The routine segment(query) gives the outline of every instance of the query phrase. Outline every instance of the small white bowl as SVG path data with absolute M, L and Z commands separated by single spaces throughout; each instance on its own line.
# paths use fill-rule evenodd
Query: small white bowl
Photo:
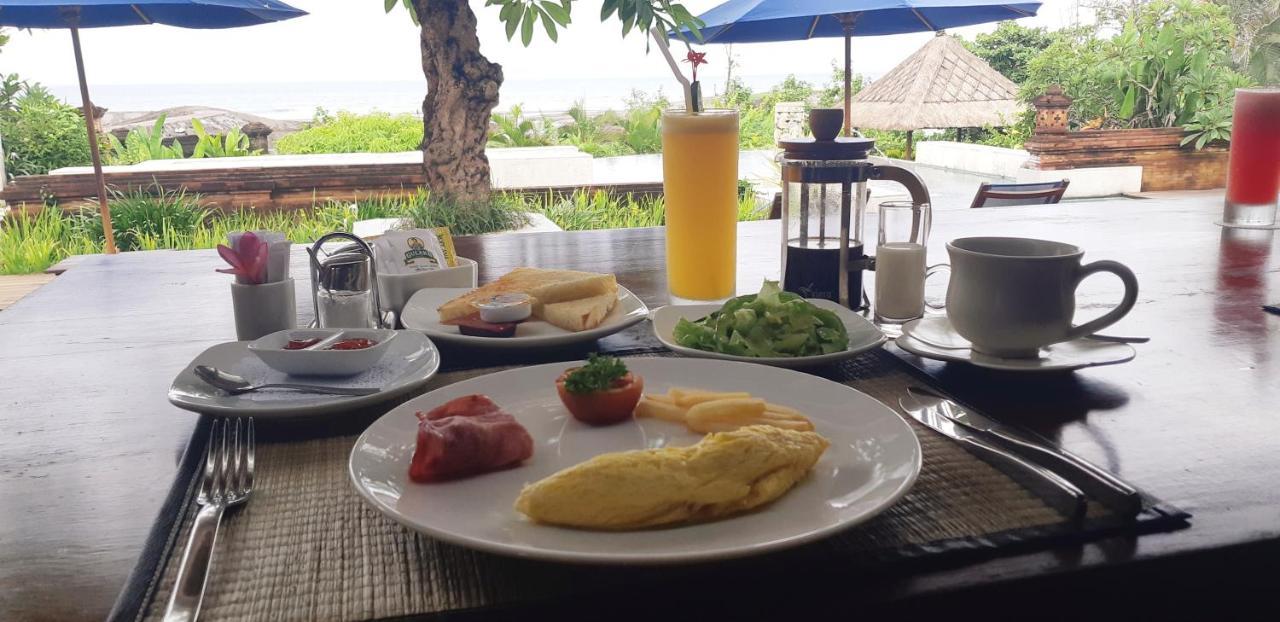
M 380 304 L 383 311 L 394 311 L 399 315 L 407 302 L 418 290 L 430 288 L 475 288 L 477 284 L 477 261 L 462 257 L 457 257 L 458 266 L 411 274 L 378 274 L 378 281 Z
M 387 345 L 398 335 L 395 330 L 381 329 L 334 328 L 330 329 L 292 329 L 279 331 L 262 337 L 248 344 L 248 349 L 255 354 L 268 366 L 283 373 L 300 376 L 351 376 L 366 371 L 378 363 L 388 351 Z M 377 342 L 372 347 L 355 350 L 331 350 L 327 348 L 336 342 L 352 338 L 364 338 Z M 320 338 L 320 342 L 306 349 L 286 350 L 285 346 L 290 340 Z

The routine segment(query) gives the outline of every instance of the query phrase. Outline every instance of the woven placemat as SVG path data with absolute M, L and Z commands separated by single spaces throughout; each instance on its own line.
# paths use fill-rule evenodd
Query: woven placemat
M 908 418 L 917 431 L 923 450 L 923 469 L 913 489 L 895 506 L 869 522 L 803 548 L 749 560 L 660 569 L 573 566 L 506 558 L 453 546 L 403 528 L 366 505 L 354 491 L 347 475 L 347 462 L 355 434 L 293 442 L 264 442 L 259 444 L 254 498 L 243 509 L 230 513 L 223 526 L 201 615 L 203 620 L 360 620 L 494 608 L 505 611 L 525 603 L 552 603 L 639 585 L 705 581 L 708 571 L 721 581 L 727 573 L 747 573 L 787 567 L 787 563 L 837 563 L 843 568 L 978 549 L 994 551 L 1002 547 L 1100 533 L 1109 512 L 1101 505 L 1091 504 L 1087 526 L 1069 526 L 1055 510 L 999 470 Z M 893 406 L 908 386 L 923 382 L 891 354 L 875 352 L 821 372 Z M 182 516 L 137 612 L 137 619 L 160 620 L 168 599 L 194 509 L 189 489 Z M 493 368 L 445 373 L 434 379 L 427 390 L 497 370 Z M 1149 520 L 1169 515 L 1147 511 Z

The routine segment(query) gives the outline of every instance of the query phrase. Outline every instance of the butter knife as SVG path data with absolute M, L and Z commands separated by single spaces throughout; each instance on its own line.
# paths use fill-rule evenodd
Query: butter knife
M 1122 519 L 1132 519 L 1143 510 L 1141 494 L 1135 488 L 1108 472 L 1064 449 L 1050 445 L 1027 434 L 978 414 L 967 411 L 954 402 L 940 397 L 925 389 L 910 387 L 908 393 L 914 395 L 926 395 L 939 400 L 938 410 L 942 416 L 974 432 L 990 435 L 1008 449 L 1059 473 L 1111 509 Z
M 1087 499 L 1083 491 L 1069 481 L 1052 471 L 1027 460 L 987 440 L 982 436 L 941 415 L 939 405 L 942 400 L 926 394 L 909 392 L 909 396 L 899 399 L 899 406 L 909 415 L 921 423 L 937 432 L 962 444 L 991 461 L 1003 464 L 1009 468 L 1005 472 L 1023 486 L 1036 493 L 1052 507 L 1074 523 L 1082 522 L 1087 508 Z

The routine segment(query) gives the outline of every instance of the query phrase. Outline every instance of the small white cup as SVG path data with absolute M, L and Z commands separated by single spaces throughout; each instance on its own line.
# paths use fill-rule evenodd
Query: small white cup
M 297 327 L 295 284 L 291 277 L 277 282 L 255 285 L 231 283 L 232 300 L 237 339 L 241 341 L 255 340 L 266 335 L 283 330 L 293 329 Z

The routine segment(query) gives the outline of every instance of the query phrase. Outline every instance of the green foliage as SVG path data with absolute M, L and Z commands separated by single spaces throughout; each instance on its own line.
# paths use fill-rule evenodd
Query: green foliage
M 513 201 L 505 195 L 491 195 L 487 201 L 462 201 L 449 197 L 433 195 L 425 190 L 409 196 L 394 199 L 401 203 L 396 209 L 416 227 L 449 227 L 454 235 L 468 235 L 515 229 L 527 224 L 526 210 L 517 201 Z
M 182 159 L 186 156 L 181 145 L 173 140 L 168 146 L 163 143 L 165 115 L 161 114 L 150 128 L 139 127 L 129 131 L 123 144 L 115 135 L 106 134 L 107 148 L 104 158 L 106 165 L 127 165 L 151 160 Z
M 281 154 L 342 153 L 377 153 L 411 151 L 419 149 L 423 138 L 423 122 L 421 118 L 410 114 L 392 115 L 380 112 L 358 115 L 347 112 L 330 115 L 322 109 L 318 109 L 316 117 L 310 127 L 283 137 L 276 144 L 276 152 Z
M 1189 133 L 1180 143 L 1184 146 L 1193 142 L 1196 149 L 1201 149 L 1207 144 L 1217 141 L 1230 142 L 1233 115 L 1230 107 L 1223 105 L 1198 110 L 1190 121 L 1183 126 Z
M 662 110 L 656 106 L 648 108 L 630 109 L 622 122 L 622 127 L 624 131 L 623 142 L 632 152 L 641 154 L 661 152 L 662 140 L 659 126 Z
M 140 190 L 124 193 L 114 193 L 109 202 L 112 218 L 112 227 L 117 245 L 120 250 L 142 250 L 147 247 L 142 241 L 163 238 L 168 230 L 170 236 L 191 236 L 209 218 L 209 211 L 201 205 L 200 195 L 188 194 L 184 191 L 166 191 L 160 187 L 150 191 Z M 101 216 L 96 208 L 86 208 L 77 215 L 75 225 L 80 233 L 100 246 L 105 240 Z
M 1073 100 L 1071 123 L 1080 128 L 1110 128 L 1188 127 L 1193 133 L 1185 144 L 1194 143 L 1198 148 L 1216 140 L 1228 140 L 1234 89 L 1251 84 L 1248 78 L 1232 69 L 1228 44 L 1234 35 L 1234 27 L 1224 6 L 1192 0 L 1156 0 L 1126 9 L 1123 30 L 1112 39 L 1099 39 L 1092 31 L 1078 30 L 1057 33 L 1057 39 L 1028 65 L 1028 77 L 1020 93 L 1027 102 L 1052 84 L 1061 84 Z M 1029 114 L 1023 125 L 1031 124 Z
M 1027 79 L 1027 67 L 1030 62 L 1054 42 L 1055 38 L 1042 27 L 1032 28 L 1023 26 L 1013 21 L 1004 21 L 999 23 L 995 31 L 976 35 L 973 42 L 961 40 L 965 47 L 1015 83 L 1020 83 Z
M 0 101 L 0 136 L 3 136 L 6 171 L 10 178 L 22 175 L 40 175 L 57 168 L 88 165 L 91 161 L 84 118 L 77 109 L 63 103 L 38 84 L 29 84 L 18 80 L 16 76 L 7 76 L 1 86 L 4 94 Z
M 827 84 L 821 88 L 818 94 L 818 106 L 824 108 L 843 107 L 844 97 L 844 69 L 833 60 L 831 66 L 831 75 Z M 853 74 L 850 78 L 851 83 L 850 96 L 855 96 L 865 87 L 865 77 L 860 74 Z
M 551 133 L 548 120 L 543 119 L 538 123 L 524 116 L 520 105 L 513 105 L 508 113 L 493 113 L 488 142 L 489 146 L 502 147 L 519 147 L 542 146 L 551 144 Z
M 701 40 L 698 29 L 704 25 L 681 4 L 667 0 L 604 0 L 601 11 L 601 21 L 607 21 L 615 12 L 622 25 L 622 33 L 624 37 L 634 28 L 642 32 L 654 31 L 662 33 L 679 28 L 689 28 Z M 485 6 L 500 6 L 498 17 L 505 26 L 506 36 L 510 41 L 519 30 L 522 43 L 526 47 L 531 44 L 537 23 L 541 23 L 543 30 L 552 41 L 558 41 L 558 29 L 566 27 L 572 22 L 571 15 L 573 0 L 486 0 Z M 420 22 L 411 0 L 383 0 L 385 12 L 391 12 L 398 5 L 405 7 L 415 24 Z
M 41 272 L 65 256 L 63 242 L 67 234 L 67 222 L 57 210 L 46 209 L 34 214 L 16 211 L 0 221 L 0 274 L 23 274 Z
M 875 149 L 885 157 L 899 159 L 905 158 L 906 144 L 906 132 L 894 130 L 861 129 L 861 133 L 865 137 L 875 140 Z
M 193 150 L 192 158 L 213 157 L 231 157 L 260 155 L 261 151 L 251 149 L 249 137 L 242 134 L 239 128 L 233 128 L 224 135 L 209 135 L 205 130 L 202 122 L 193 118 L 192 122 L 193 128 L 199 138 Z
M 1076 128 L 1100 125 L 1114 107 L 1112 94 L 1113 87 L 1099 70 L 1109 52 L 1107 41 L 1096 37 L 1094 31 L 1085 27 L 1055 31 L 1053 43 L 1027 64 L 1027 79 L 1020 84 L 1019 98 L 1027 102 L 1044 93 L 1049 86 L 1060 85 L 1066 94 L 1073 98 L 1069 122 Z M 1033 111 L 1029 111 L 1024 123 L 1033 123 Z
M 1280 84 L 1280 18 L 1277 18 L 1268 25 L 1259 30 L 1253 40 L 1253 45 L 1248 58 L 1247 70 L 1251 78 L 1261 84 Z

